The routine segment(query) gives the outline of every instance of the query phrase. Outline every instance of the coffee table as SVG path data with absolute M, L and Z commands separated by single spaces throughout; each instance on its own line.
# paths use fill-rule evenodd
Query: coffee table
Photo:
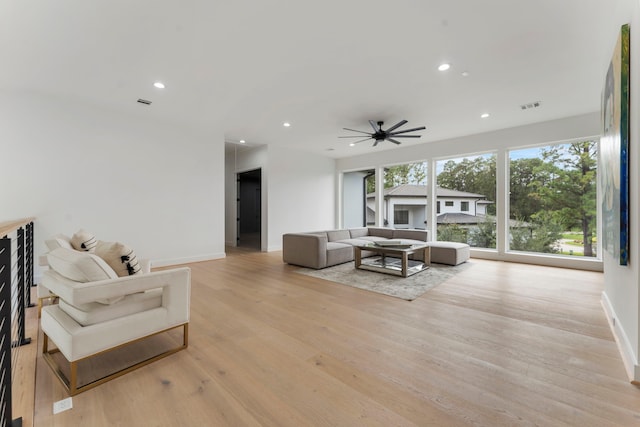
M 395 275 L 403 277 L 407 277 L 429 268 L 430 262 L 430 248 L 427 243 L 423 244 L 400 244 L 397 246 L 379 246 L 374 243 L 369 244 L 354 246 L 354 254 L 355 268 Z M 423 253 L 424 262 L 417 260 L 410 260 L 408 255 Z M 370 251 L 379 255 L 362 259 L 362 251 Z

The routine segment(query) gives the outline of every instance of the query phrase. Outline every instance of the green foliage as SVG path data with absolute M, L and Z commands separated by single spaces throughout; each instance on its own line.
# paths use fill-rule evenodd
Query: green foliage
M 458 242 L 463 243 L 467 243 L 467 230 L 460 227 L 456 224 L 440 224 L 437 228 L 437 240 L 440 241 Z
M 515 162 L 527 161 L 531 167 L 531 174 L 526 186 L 520 185 L 514 186 L 514 178 L 519 179 L 517 175 L 523 170 L 517 167 L 511 171 L 511 203 L 512 208 L 511 215 L 518 215 L 529 221 L 542 212 L 548 213 L 553 223 L 565 230 L 576 228 L 582 229 L 584 256 L 593 256 L 592 241 L 596 226 L 596 201 L 597 143 L 593 141 L 581 141 L 568 144 L 553 146 L 541 150 L 541 159 L 523 159 L 510 162 L 513 168 Z M 529 201 L 529 209 L 520 209 Z
M 469 244 L 474 247 L 487 248 L 496 248 L 496 224 L 494 218 L 487 216 L 484 221 L 480 222 L 474 227 L 469 230 L 468 236 Z
M 384 186 L 385 188 L 389 188 L 404 184 L 422 185 L 426 185 L 427 181 L 427 163 L 412 163 L 410 164 L 403 164 L 389 167 L 385 169 Z
M 541 211 L 531 217 L 530 227 L 510 227 L 510 249 L 514 250 L 531 252 L 546 253 L 559 253 L 559 248 L 556 244 L 562 236 L 562 226 L 554 221 L 551 214 L 545 211 Z
M 537 195 L 534 195 L 532 189 L 533 183 L 542 179 L 537 174 L 542 168 L 543 160 L 539 158 L 525 158 L 521 159 L 511 160 L 510 165 L 510 214 L 511 218 L 520 218 L 526 221 L 530 220 L 531 216 L 542 209 L 542 202 Z

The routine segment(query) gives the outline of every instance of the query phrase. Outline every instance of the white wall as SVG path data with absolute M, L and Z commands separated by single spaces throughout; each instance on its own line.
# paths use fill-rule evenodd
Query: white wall
M 307 231 L 334 228 L 336 215 L 335 194 L 335 160 L 321 156 L 277 147 L 261 146 L 227 153 L 227 170 L 226 200 L 231 202 L 226 205 L 227 231 L 227 241 L 235 240 L 235 219 L 236 199 L 235 173 L 262 168 L 262 251 L 273 251 L 282 249 L 282 234 L 289 232 Z
M 95 234 L 99 240 L 121 241 L 134 249 L 139 257 L 151 259 L 154 265 L 165 265 L 224 256 L 223 200 L 223 134 L 209 136 L 164 123 L 121 115 L 111 111 L 83 104 L 77 105 L 46 97 L 3 93 L 0 97 L 0 126 L 2 130 L 0 180 L 0 221 L 35 216 L 35 243 L 36 257 L 45 252 L 44 239 L 56 233 L 71 235 L 82 227 Z
M 631 69 L 630 148 L 629 146 L 630 196 L 630 254 L 628 266 L 619 266 L 618 259 L 605 252 L 603 257 L 605 276 L 605 289 L 602 300 L 611 325 L 622 353 L 630 378 L 640 382 L 640 366 L 638 362 L 640 335 L 639 324 L 640 296 L 639 287 L 640 247 L 638 243 L 640 239 L 640 196 L 638 186 L 640 162 L 640 120 L 638 116 L 640 109 L 640 58 L 636 53 L 640 44 L 640 7 L 637 0 L 626 0 L 619 3 L 615 10 L 616 24 L 610 31 L 610 47 L 612 53 L 619 33 L 620 26 L 626 23 L 630 23 Z M 600 65 L 603 82 L 609 65 L 608 61 Z
M 275 147 L 268 147 L 268 228 L 269 232 L 268 241 L 268 251 L 280 250 L 282 246 L 282 234 L 289 232 L 293 232 L 330 229 L 336 227 L 336 202 L 335 191 L 336 187 L 335 160 L 321 156 Z

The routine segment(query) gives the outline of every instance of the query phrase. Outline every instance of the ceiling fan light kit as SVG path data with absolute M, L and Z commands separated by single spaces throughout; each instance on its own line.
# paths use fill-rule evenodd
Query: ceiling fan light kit
M 374 140 L 374 147 L 378 145 L 381 141 L 387 140 L 397 145 L 402 143 L 396 139 L 400 138 L 420 138 L 422 135 L 406 135 L 406 133 L 427 129 L 424 126 L 402 130 L 395 130 L 407 124 L 407 120 L 402 120 L 384 131 L 382 127 L 385 122 L 381 121 L 374 122 L 373 120 L 369 120 L 369 124 L 370 124 L 374 132 L 369 132 L 346 128 L 342 129 L 368 135 L 367 137 L 349 145 L 352 145 L 372 139 Z M 365 135 L 356 135 L 354 136 L 341 136 L 338 138 L 363 138 Z

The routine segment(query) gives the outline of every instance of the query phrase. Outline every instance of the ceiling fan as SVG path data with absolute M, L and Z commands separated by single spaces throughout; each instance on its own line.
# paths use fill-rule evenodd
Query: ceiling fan
M 368 137 L 355 142 L 353 144 L 366 141 L 370 139 L 376 140 L 373 145 L 374 147 L 379 143 L 385 140 L 387 140 L 398 145 L 402 143 L 395 138 L 420 138 L 422 135 L 405 135 L 405 133 L 427 129 L 423 126 L 410 129 L 395 131 L 399 128 L 407 123 L 407 120 L 402 120 L 393 126 L 385 130 L 382 129 L 383 121 L 374 122 L 373 120 L 369 120 L 369 122 L 374 131 L 373 133 L 347 128 L 342 128 L 345 130 L 367 134 Z M 341 136 L 338 138 L 362 138 L 364 135 L 356 135 L 354 136 Z

